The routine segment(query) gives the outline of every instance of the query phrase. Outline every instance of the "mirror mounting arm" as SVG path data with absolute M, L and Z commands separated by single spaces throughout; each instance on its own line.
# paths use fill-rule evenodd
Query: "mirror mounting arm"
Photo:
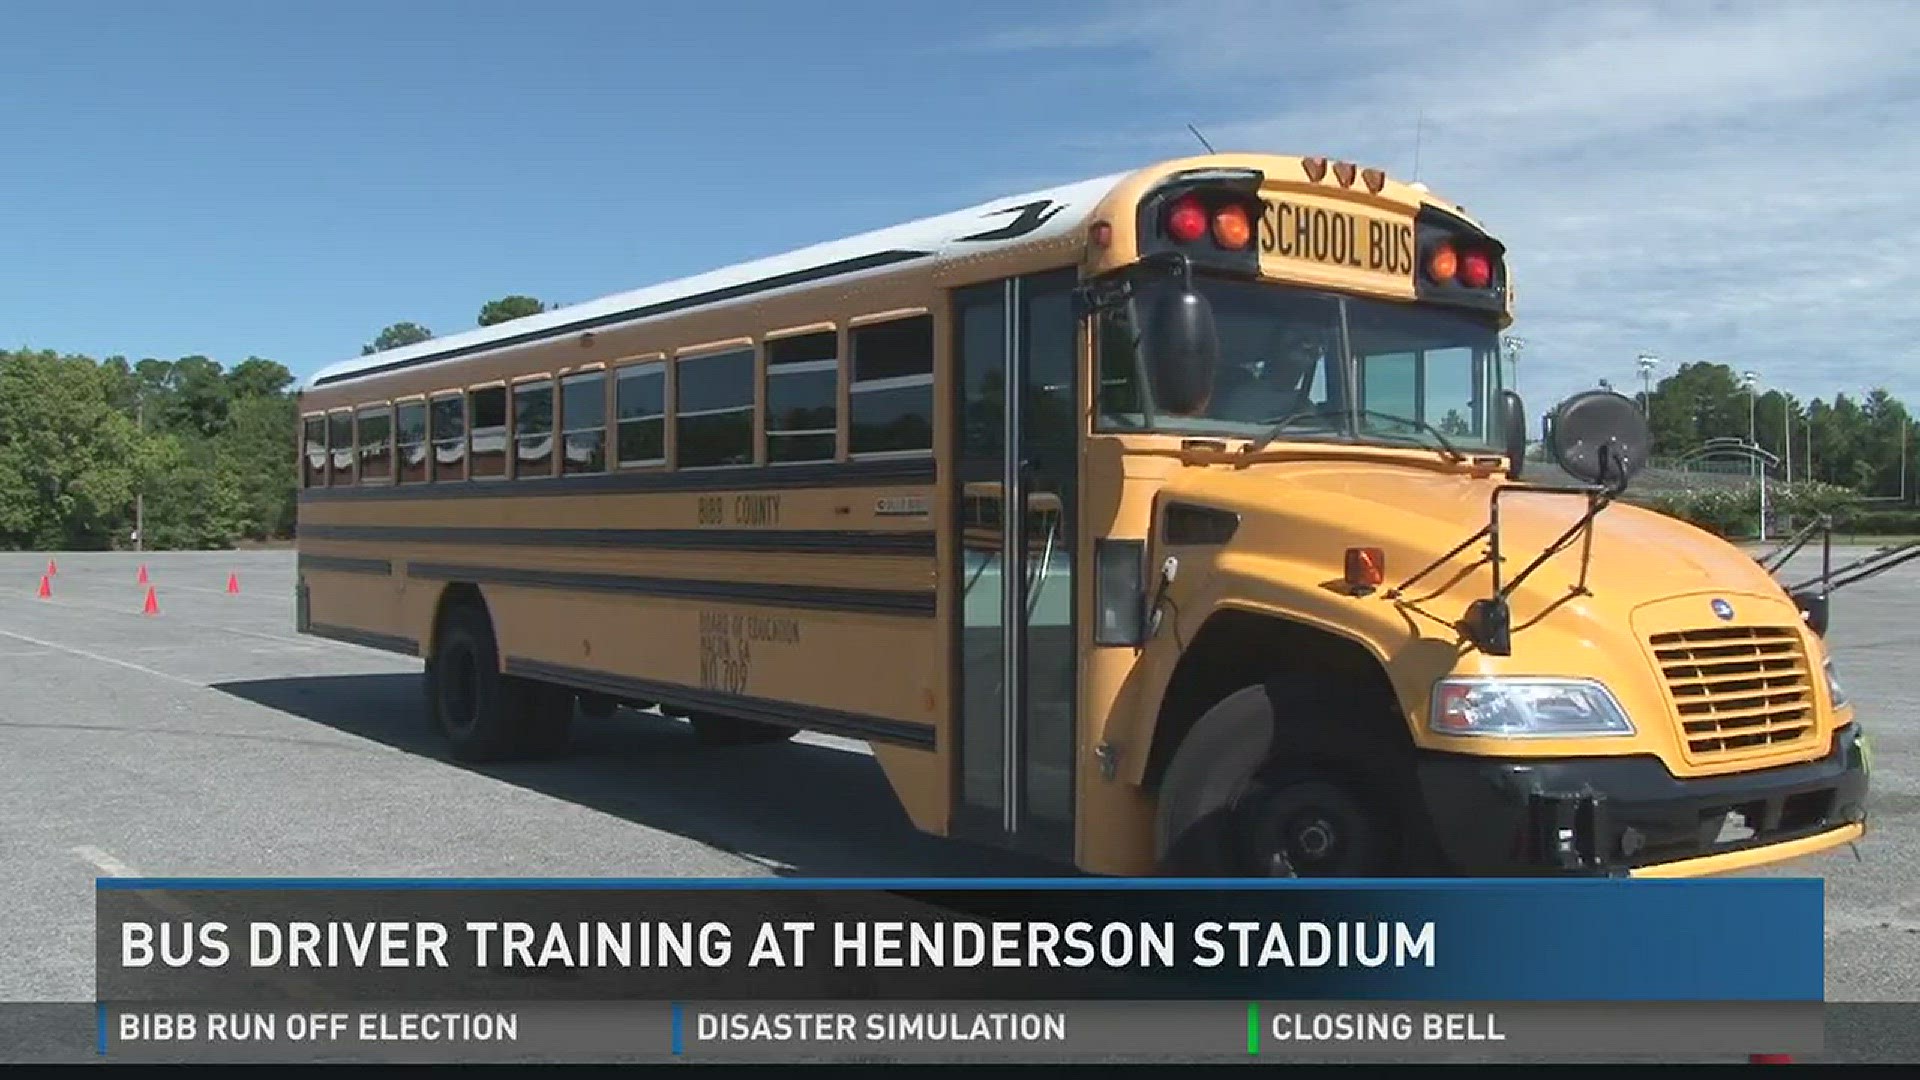
M 1178 251 L 1164 251 L 1140 257 L 1136 265 L 1141 268 L 1152 269 L 1166 269 L 1178 274 L 1182 288 L 1191 290 L 1193 282 L 1192 262 L 1185 253 Z
M 1612 503 L 1620 491 L 1616 487 L 1501 485 L 1490 497 L 1488 526 L 1479 534 L 1488 537 L 1492 595 L 1469 605 L 1465 620 L 1465 629 L 1474 644 L 1490 655 L 1511 656 L 1512 621 L 1509 597 L 1540 567 L 1582 535 L 1589 535 L 1593 520 Z M 1585 513 L 1510 580 L 1503 582 L 1499 501 L 1501 495 L 1508 492 L 1519 494 L 1567 494 L 1584 496 L 1589 502 Z M 1584 556 L 1581 579 L 1574 589 L 1576 593 L 1586 592 Z
M 1121 306 L 1134 297 L 1137 291 L 1135 273 L 1141 270 L 1164 270 L 1178 274 L 1182 287 L 1190 290 L 1193 282 L 1192 264 L 1188 256 L 1178 250 L 1144 255 L 1132 266 L 1082 283 L 1072 291 L 1080 315 L 1096 314 Z

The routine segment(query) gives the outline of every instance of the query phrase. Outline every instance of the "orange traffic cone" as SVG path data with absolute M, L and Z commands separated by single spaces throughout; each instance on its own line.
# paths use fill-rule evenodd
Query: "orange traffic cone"
M 58 576 L 57 563 L 50 557 L 45 573 L 47 577 Z
M 50 580 L 48 575 L 43 573 L 39 583 L 37 594 L 38 598 L 45 599 L 51 599 L 51 593 Z
M 147 564 L 140 564 L 137 576 L 137 583 L 144 585 L 149 584 L 149 576 Z
M 236 573 L 230 572 L 226 587 L 226 594 L 240 594 L 240 587 Z
M 160 614 L 154 587 L 149 585 L 146 592 L 142 613 L 149 616 Z

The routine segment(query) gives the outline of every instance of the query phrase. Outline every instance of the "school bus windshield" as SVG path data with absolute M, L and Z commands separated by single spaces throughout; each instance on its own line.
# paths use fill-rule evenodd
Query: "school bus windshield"
M 1101 328 L 1101 427 L 1110 431 L 1156 431 L 1258 438 L 1285 421 L 1280 438 L 1405 445 L 1411 442 L 1437 446 L 1434 429 L 1455 447 L 1492 448 L 1498 439 L 1490 424 L 1490 404 L 1499 391 L 1498 332 L 1493 317 L 1428 306 L 1372 300 L 1244 281 L 1203 279 L 1195 283 L 1213 307 L 1221 349 L 1212 394 L 1202 412 L 1177 416 L 1155 410 L 1130 328 L 1142 304 L 1137 301 L 1104 317 Z

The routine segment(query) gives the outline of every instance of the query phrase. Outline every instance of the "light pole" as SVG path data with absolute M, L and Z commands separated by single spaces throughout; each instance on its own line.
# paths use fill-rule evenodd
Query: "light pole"
M 1767 538 L 1767 492 L 1765 467 L 1759 455 L 1755 425 L 1758 375 L 1751 371 L 1745 371 L 1740 380 L 1749 393 L 1749 447 L 1754 473 L 1758 480 L 1759 507 L 1758 538 L 1763 544 Z
M 1516 335 L 1505 335 L 1502 341 L 1509 367 L 1512 373 L 1511 388 L 1518 394 L 1518 364 L 1519 356 L 1527 344 L 1525 339 Z
M 1790 485 L 1793 481 L 1791 451 L 1791 404 L 1786 394 L 1783 390 L 1780 394 L 1782 403 L 1783 421 L 1783 451 L 1785 466 L 1785 482 Z
M 1651 379 L 1653 370 L 1659 361 L 1658 357 L 1652 354 L 1644 352 L 1638 355 L 1636 361 L 1643 386 L 1643 414 L 1650 417 L 1651 399 Z

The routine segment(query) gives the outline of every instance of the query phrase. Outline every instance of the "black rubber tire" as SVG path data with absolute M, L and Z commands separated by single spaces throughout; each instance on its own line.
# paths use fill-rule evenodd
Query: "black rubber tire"
M 1314 725 L 1289 721 L 1312 710 L 1378 707 L 1353 686 L 1317 682 L 1310 686 L 1252 686 L 1232 693 L 1205 712 L 1181 742 L 1162 781 L 1156 825 L 1156 849 L 1162 874 L 1197 877 L 1282 876 L 1368 876 L 1390 872 L 1398 849 L 1394 813 L 1366 771 L 1380 748 L 1315 744 Z M 1272 858 L 1285 824 L 1318 807 L 1339 823 L 1335 833 L 1352 847 L 1321 858 Z
M 1350 781 L 1329 778 L 1308 769 L 1258 778 L 1240 800 L 1237 854 L 1255 876 L 1346 877 L 1375 877 L 1389 869 L 1389 843 L 1380 814 L 1366 806 Z
M 468 603 L 448 612 L 436 636 L 434 647 L 426 669 L 426 689 L 430 718 L 457 760 L 472 762 L 498 761 L 523 752 L 527 685 L 502 674 L 491 624 L 484 610 Z
M 748 745 L 781 742 L 793 739 L 798 729 L 788 726 L 713 714 L 695 713 L 687 717 L 698 741 L 703 745 L 714 746 Z

